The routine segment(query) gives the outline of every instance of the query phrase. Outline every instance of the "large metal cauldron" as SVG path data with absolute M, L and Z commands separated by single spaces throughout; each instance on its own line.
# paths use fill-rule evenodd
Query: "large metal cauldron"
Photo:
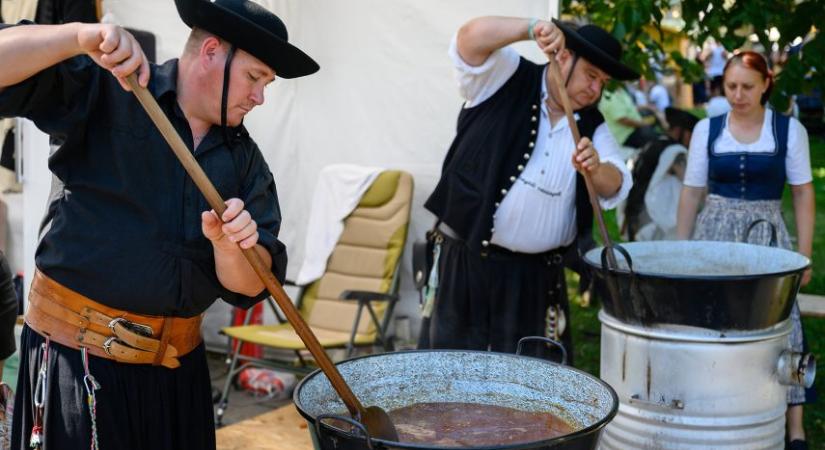
M 594 269 L 597 288 L 602 293 L 605 312 L 623 322 L 640 325 L 673 324 L 706 328 L 724 332 L 730 330 L 752 330 L 768 328 L 787 319 L 800 284 L 801 274 L 811 264 L 807 258 L 797 253 L 776 248 L 740 243 L 701 241 L 652 241 L 624 243 L 617 250 L 618 270 L 603 270 L 603 248 L 597 248 L 588 252 L 583 260 Z
M 786 250 L 740 243 L 698 241 L 622 243 L 618 270 L 604 270 L 606 254 L 600 248 L 589 251 L 584 260 L 592 266 L 605 303 L 599 317 L 602 324 L 601 351 L 601 377 L 616 389 L 621 404 L 618 415 L 605 431 L 599 448 L 604 450 L 647 449 L 698 450 L 710 449 L 763 450 L 783 448 L 787 386 L 812 384 L 815 373 L 814 357 L 791 352 L 788 337 L 792 326 L 788 317 L 799 286 L 801 275 L 810 263 L 806 257 Z
M 409 351 L 366 356 L 341 362 L 336 365 L 363 405 L 376 405 L 388 411 L 417 403 L 430 402 L 462 402 L 497 405 L 528 411 L 550 412 L 578 425 L 574 433 L 548 440 L 500 447 L 508 449 L 542 449 L 595 450 L 602 428 L 615 416 L 618 406 L 616 394 L 610 386 L 595 377 L 575 369 L 538 359 L 518 355 L 483 352 L 445 350 L 441 351 Z M 304 378 L 295 390 L 294 400 L 299 412 L 309 422 L 316 448 L 332 450 L 382 448 L 413 449 L 436 449 L 440 447 L 388 442 L 376 439 L 366 440 L 361 433 L 352 433 L 331 426 L 324 416 L 330 413 L 347 417 L 345 408 L 324 375 L 317 371 Z

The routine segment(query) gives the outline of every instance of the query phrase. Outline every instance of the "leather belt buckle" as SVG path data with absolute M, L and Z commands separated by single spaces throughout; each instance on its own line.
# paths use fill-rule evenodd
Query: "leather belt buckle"
M 118 337 L 113 336 L 106 339 L 107 340 L 103 343 L 102 347 L 105 352 L 110 356 L 114 358 L 114 356 L 111 352 L 111 347 L 113 342 L 119 342 L 117 338 Z
M 146 337 L 150 337 L 150 338 L 154 336 L 154 331 L 150 326 L 132 322 L 122 317 L 117 318 L 113 319 L 109 322 L 108 326 L 113 333 L 115 333 L 115 327 L 117 323 L 121 323 L 123 326 L 129 330 Z

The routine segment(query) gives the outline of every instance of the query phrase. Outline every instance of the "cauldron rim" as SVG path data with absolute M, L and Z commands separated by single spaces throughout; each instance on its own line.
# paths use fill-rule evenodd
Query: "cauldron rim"
M 518 354 L 476 350 L 442 349 L 414 349 L 366 355 L 350 358 L 337 362 L 336 366 L 358 360 L 392 355 L 422 353 L 462 353 L 492 355 L 519 358 L 526 358 L 538 362 L 561 368 L 591 379 L 606 388 L 612 399 L 610 411 L 594 423 L 571 433 L 544 440 L 496 446 L 457 447 L 446 447 L 449 448 L 475 450 L 508 450 L 529 449 L 553 445 L 556 446 L 565 442 L 596 432 L 605 427 L 618 413 L 619 405 L 619 398 L 613 387 L 600 378 L 574 367 L 564 365 L 540 358 Z M 293 394 L 293 402 L 300 415 L 313 425 L 317 422 L 314 417 L 303 409 L 299 400 L 299 395 L 305 383 L 317 376 L 324 376 L 320 368 L 311 372 L 296 385 Z M 373 442 L 392 447 L 415 450 L 430 450 L 443 448 L 430 445 L 390 441 L 377 438 L 370 438 Z M 349 434 L 341 430 L 322 423 L 322 427 L 334 430 L 335 432 Z
M 804 265 L 792 269 L 746 274 L 730 275 L 670 273 L 646 271 L 641 271 L 634 268 L 632 272 L 627 269 L 622 268 L 606 269 L 602 267 L 600 256 L 605 247 L 599 246 L 585 252 L 582 259 L 595 270 L 608 272 L 620 275 L 631 275 L 640 279 L 660 279 L 678 281 L 741 281 L 780 277 L 800 273 L 811 267 L 811 259 L 791 250 L 775 247 L 761 246 L 754 244 L 738 242 L 716 241 L 636 241 L 618 244 L 631 247 L 658 244 L 676 243 L 690 245 L 711 245 L 750 246 L 763 247 L 759 250 L 796 253 L 798 257 L 806 261 Z M 624 257 L 616 251 L 616 257 L 620 262 Z

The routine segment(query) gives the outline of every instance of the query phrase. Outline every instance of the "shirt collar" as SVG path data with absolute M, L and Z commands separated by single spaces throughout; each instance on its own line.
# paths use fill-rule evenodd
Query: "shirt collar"
M 177 95 L 177 80 L 179 59 L 174 58 L 169 60 L 162 64 L 157 66 L 153 72 L 150 81 L 149 89 L 158 100 L 169 94 Z M 201 146 L 199 146 L 198 151 L 205 150 L 219 145 L 223 143 L 223 137 L 222 133 L 213 133 L 214 130 L 220 131 L 220 126 L 216 125 L 212 125 Z M 248 132 L 243 124 L 228 130 L 231 138 L 237 140 L 241 140 L 248 137 Z M 172 106 L 175 114 L 184 119 L 186 118 L 176 100 Z M 212 134 L 215 134 L 216 138 L 212 139 Z
M 549 68 L 549 64 L 546 64 L 542 73 L 540 107 L 543 120 L 549 117 L 549 113 L 547 109 L 547 100 L 549 95 L 547 87 L 547 71 Z M 574 112 L 573 116 L 576 121 L 580 120 L 580 116 L 578 112 Z M 566 120 L 564 120 L 565 125 L 566 127 Z
M 160 98 L 168 93 L 176 93 L 177 87 L 178 59 L 171 59 L 160 65 L 156 66 L 156 70 L 152 73 L 152 77 L 150 81 L 150 91 L 154 94 L 155 98 Z

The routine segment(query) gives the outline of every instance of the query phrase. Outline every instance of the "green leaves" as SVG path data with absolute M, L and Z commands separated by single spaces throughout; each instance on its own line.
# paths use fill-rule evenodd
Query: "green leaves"
M 694 61 L 686 59 L 681 51 L 680 40 L 686 38 L 694 45 L 700 46 L 711 37 L 731 52 L 750 44 L 750 35 L 756 35 L 758 44 L 769 52 L 773 46 L 785 48 L 799 38 L 807 40 L 803 54 L 792 54 L 778 73 L 776 88 L 771 100 L 776 106 L 787 105 L 790 96 L 804 92 L 816 85 L 825 86 L 825 37 L 812 31 L 815 25 L 825 23 L 825 0 L 683 0 L 679 2 L 667 0 L 563 0 L 563 12 L 574 17 L 588 17 L 590 21 L 608 30 L 623 43 L 625 49 L 624 62 L 649 78 L 653 76 L 653 67 L 657 65 L 680 74 L 686 82 L 699 81 L 703 76 L 703 68 Z M 682 29 L 673 29 L 673 24 L 682 21 Z M 775 27 L 779 35 L 771 35 L 770 29 Z

